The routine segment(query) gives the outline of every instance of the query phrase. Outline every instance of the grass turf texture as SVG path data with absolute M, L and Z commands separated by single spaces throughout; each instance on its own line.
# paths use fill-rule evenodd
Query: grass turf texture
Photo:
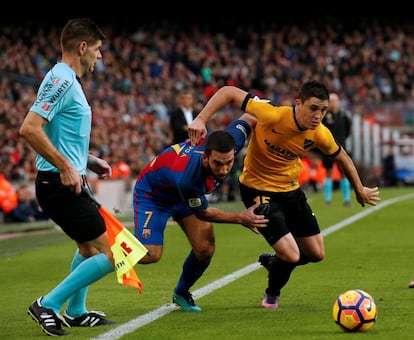
M 411 339 L 414 332 L 412 301 L 414 290 L 408 288 L 408 284 L 414 277 L 412 248 L 414 240 L 413 216 L 413 198 L 377 210 L 352 224 L 325 237 L 326 257 L 321 263 L 298 267 L 293 273 L 288 285 L 283 289 L 279 310 L 265 310 L 259 306 L 267 281 L 266 272 L 262 267 L 196 300 L 203 309 L 202 313 L 190 313 L 176 310 L 122 337 L 123 340 L 140 338 L 151 339 L 210 339 L 214 338 L 233 339 L 343 339 L 350 336 L 362 336 L 366 339 Z M 32 300 L 48 291 L 67 274 L 75 247 L 60 231 L 52 230 L 48 234 L 31 235 L 0 241 L 0 257 L 2 304 L 0 311 L 0 333 L 3 339 L 40 339 L 46 336 L 25 312 Z M 114 320 L 120 325 L 171 302 L 172 291 L 181 271 L 182 263 L 189 251 L 188 242 L 179 227 L 173 224 L 166 229 L 164 256 L 159 263 L 147 266 L 137 265 L 136 270 L 143 283 L 143 294 L 139 295 L 135 289 L 119 285 L 113 273 L 91 286 L 89 291 L 88 308 L 105 311 L 109 319 Z M 238 225 L 216 224 L 216 253 L 208 270 L 194 287 L 193 291 L 237 270 L 256 262 L 259 254 L 271 250 L 262 237 Z M 343 333 L 332 320 L 332 304 L 341 292 L 353 288 L 364 289 L 373 296 L 378 306 L 378 318 L 373 330 L 358 335 Z M 371 207 L 361 208 L 354 200 L 351 208 L 342 207 L 340 192 L 335 192 L 332 208 L 325 208 L 322 193 L 309 194 L 308 197 L 322 229 Z M 92 328 L 71 328 L 68 338 L 87 339 L 98 337 L 118 325 Z M 401 195 L 412 193 L 413 187 L 381 189 L 382 201 Z M 216 206 L 240 211 L 243 207 L 238 203 L 225 203 Z

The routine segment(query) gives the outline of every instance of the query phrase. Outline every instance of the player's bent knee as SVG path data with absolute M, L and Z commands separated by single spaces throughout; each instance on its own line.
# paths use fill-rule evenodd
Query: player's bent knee
M 152 255 L 145 255 L 145 256 L 137 262 L 140 264 L 148 264 L 155 263 L 159 262 L 160 258 L 156 257 Z
M 314 254 L 310 257 L 310 261 L 315 263 L 319 262 L 323 260 L 325 256 L 325 253 L 322 251 L 316 254 Z
M 291 263 L 297 263 L 300 259 L 300 253 L 298 252 L 294 252 L 290 253 L 278 253 L 277 256 L 279 258 L 283 261 Z
M 148 248 L 148 253 L 137 263 L 142 264 L 147 264 L 156 263 L 160 261 L 162 256 L 163 250 L 163 248 L 158 246 L 157 247 L 151 246 L 146 246 L 147 250 Z
M 207 256 L 211 257 L 214 255 L 215 251 L 215 245 L 210 243 L 211 244 L 206 244 L 205 246 L 201 247 L 193 248 L 193 252 L 199 255 L 200 256 Z

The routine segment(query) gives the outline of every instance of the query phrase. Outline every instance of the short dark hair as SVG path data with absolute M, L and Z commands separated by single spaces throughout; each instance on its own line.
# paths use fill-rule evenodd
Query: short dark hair
M 315 97 L 321 100 L 329 100 L 329 91 L 327 87 L 322 83 L 316 80 L 308 80 L 304 82 L 303 82 L 299 90 L 298 97 L 302 102 L 304 102 L 312 97 Z
M 94 21 L 89 18 L 79 18 L 77 19 L 72 19 L 67 22 L 62 31 L 60 40 L 62 51 L 67 50 L 75 50 L 80 42 L 84 41 L 89 44 L 93 45 L 100 40 L 104 40 L 106 37 L 102 30 L 98 26 Z
M 210 156 L 213 150 L 222 153 L 227 153 L 235 149 L 235 141 L 232 135 L 226 131 L 222 130 L 218 130 L 211 133 L 208 137 L 206 142 L 204 151 L 207 156 Z

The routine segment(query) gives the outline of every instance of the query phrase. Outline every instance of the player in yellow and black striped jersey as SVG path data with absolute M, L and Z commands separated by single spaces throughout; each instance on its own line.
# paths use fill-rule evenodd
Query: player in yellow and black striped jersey
M 267 228 L 261 228 L 260 232 L 277 254 L 261 254 L 258 261 L 269 271 L 267 288 L 262 301 L 263 308 L 277 308 L 281 289 L 286 285 L 294 268 L 307 263 L 321 261 L 325 255 L 323 238 L 316 218 L 299 183 L 299 175 L 302 164 L 301 157 L 309 151 L 316 148 L 336 161 L 343 169 L 355 192 L 357 200 L 363 208 L 366 204 L 375 205 L 380 200 L 378 187 L 369 188 L 363 185 L 353 161 L 342 147 L 336 143 L 332 133 L 321 122 L 327 110 L 329 102 L 329 92 L 326 86 L 318 81 L 310 80 L 303 83 L 293 106 L 278 106 L 234 86 L 224 86 L 216 92 L 189 127 L 189 135 L 193 144 L 206 134 L 206 124 L 213 114 L 229 104 L 256 117 L 257 121 L 248 144 L 242 173 L 240 177 L 240 192 L 243 201 L 247 208 L 257 202 L 263 203 L 261 211 L 267 214 L 269 221 Z

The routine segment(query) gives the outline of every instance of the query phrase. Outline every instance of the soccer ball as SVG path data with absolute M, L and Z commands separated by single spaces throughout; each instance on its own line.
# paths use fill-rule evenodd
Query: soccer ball
M 374 298 L 368 293 L 359 289 L 351 289 L 340 294 L 333 304 L 333 319 L 343 332 L 364 332 L 372 329 L 376 321 L 378 313 L 376 304 Z

